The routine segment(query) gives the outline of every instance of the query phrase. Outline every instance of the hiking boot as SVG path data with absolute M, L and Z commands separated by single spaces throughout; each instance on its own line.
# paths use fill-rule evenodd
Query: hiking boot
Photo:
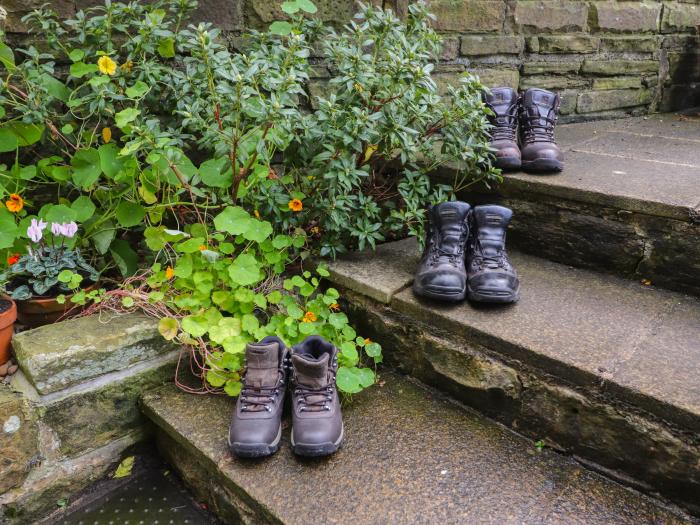
M 495 150 L 495 167 L 506 170 L 513 170 L 521 168 L 521 152 L 517 142 L 517 138 L 519 103 L 519 97 L 515 90 L 508 87 L 492 88 L 489 92 L 484 92 L 483 97 L 484 103 L 495 114 L 488 116 L 489 121 L 493 127 L 490 132 L 491 136 L 490 145 Z
M 530 88 L 522 95 L 520 122 L 520 130 L 522 165 L 523 170 L 535 172 L 557 172 L 563 170 L 563 154 L 554 139 L 554 128 L 557 120 L 560 103 L 559 95 L 542 89 Z
M 338 366 L 337 360 L 338 352 L 334 345 L 319 336 L 309 336 L 301 343 L 292 347 L 291 362 L 292 366 L 291 379 L 293 388 L 292 401 L 292 427 L 291 442 L 294 453 L 304 456 L 325 456 L 333 453 L 340 447 L 343 437 L 343 425 L 340 404 L 335 379 Z
M 473 214 L 473 224 L 467 263 L 468 277 L 468 298 L 473 301 L 499 303 L 510 303 L 518 300 L 520 284 L 517 274 L 510 261 L 505 248 L 506 230 L 512 216 L 512 211 L 505 207 L 494 205 L 475 206 Z
M 242 387 L 231 422 L 228 439 L 229 448 L 233 454 L 242 457 L 261 457 L 271 455 L 279 449 L 282 429 L 281 421 L 286 387 L 286 373 L 289 362 L 289 350 L 279 337 L 269 336 L 258 343 L 247 344 L 245 355 L 245 368 L 241 379 Z
M 469 204 L 463 202 L 455 201 L 442 203 L 432 207 L 429 212 L 429 219 L 426 236 L 426 244 L 424 253 L 417 270 L 413 285 L 413 289 L 416 294 L 427 298 L 445 301 L 460 301 L 465 298 L 467 278 L 464 259 L 466 243 L 469 235 L 469 216 L 471 208 Z

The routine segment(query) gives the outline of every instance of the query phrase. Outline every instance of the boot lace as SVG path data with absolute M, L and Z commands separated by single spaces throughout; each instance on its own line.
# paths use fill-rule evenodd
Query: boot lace
M 241 391 L 240 395 L 242 412 L 253 412 L 260 411 L 259 407 L 271 413 L 272 409 L 272 405 L 279 394 L 279 390 L 284 381 L 283 376 L 283 372 L 279 371 L 278 382 L 276 386 L 270 387 L 258 387 L 244 386 Z M 245 374 L 241 380 L 245 386 Z
M 522 118 L 525 124 L 522 126 L 523 134 L 523 140 L 528 143 L 535 142 L 554 142 L 554 128 L 558 118 L 554 117 L 535 115 L 529 115 L 525 114 Z
M 298 384 L 295 389 L 294 394 L 298 396 L 298 402 L 300 405 L 300 411 L 308 411 L 312 412 L 327 411 L 331 410 L 330 405 L 327 403 L 333 400 L 333 388 L 330 384 L 324 387 L 314 388 Z
M 515 105 L 511 106 L 506 114 L 502 115 L 498 115 L 492 105 L 488 104 L 486 105 L 497 115 L 491 119 L 493 127 L 490 132 L 493 141 L 501 140 L 514 141 L 516 140 L 517 121 L 517 106 Z
M 495 269 L 506 268 L 508 263 L 507 252 L 503 249 L 494 254 L 485 254 L 481 244 L 481 240 L 477 237 L 475 242 L 478 255 L 475 256 L 475 260 L 479 268 Z
M 443 261 L 443 260 L 454 266 L 460 266 L 462 257 L 464 252 L 464 245 L 466 238 L 466 232 L 462 232 L 458 241 L 458 246 L 456 251 L 448 251 L 441 248 L 439 238 L 431 241 L 430 255 L 432 263 L 437 263 Z

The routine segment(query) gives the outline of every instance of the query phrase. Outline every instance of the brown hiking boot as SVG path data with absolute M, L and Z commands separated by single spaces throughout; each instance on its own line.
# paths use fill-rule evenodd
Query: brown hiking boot
M 534 172 L 557 172 L 563 170 L 563 154 L 554 139 L 554 128 L 557 120 L 560 103 L 559 95 L 542 89 L 530 88 L 523 94 L 521 103 L 520 130 L 522 165 L 523 170 Z
M 492 126 L 490 146 L 496 150 L 494 166 L 505 170 L 513 170 L 521 168 L 521 152 L 517 142 L 518 116 L 520 99 L 516 91 L 508 87 L 492 88 L 489 92 L 484 92 L 483 97 L 484 103 L 494 114 L 487 117 Z
M 293 347 L 291 359 L 292 367 L 291 379 L 293 388 L 292 405 L 292 429 L 291 442 L 294 453 L 304 456 L 325 456 L 333 453 L 340 447 L 343 437 L 343 425 L 340 404 L 335 379 L 338 367 L 337 358 L 338 351 L 333 345 L 320 336 L 310 336 L 301 343 Z
M 270 336 L 257 343 L 247 345 L 245 356 L 246 363 L 242 380 L 242 389 L 237 401 L 229 430 L 228 445 L 232 453 L 241 457 L 261 457 L 271 455 L 279 449 L 281 437 L 281 419 L 283 410 L 289 354 L 289 350 L 279 337 Z

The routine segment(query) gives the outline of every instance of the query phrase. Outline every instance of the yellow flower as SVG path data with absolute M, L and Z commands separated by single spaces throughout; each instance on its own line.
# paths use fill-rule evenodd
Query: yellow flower
M 9 198 L 6 202 L 6 206 L 8 210 L 12 213 L 18 213 L 23 209 L 24 205 L 24 199 L 18 194 L 14 193 L 9 196 Z
M 652 285 L 652 281 L 648 279 L 642 279 L 641 282 L 643 285 L 648 286 Z
M 293 199 L 289 201 L 288 205 L 289 209 L 293 211 L 294 212 L 298 212 L 302 210 L 303 208 L 303 204 L 301 200 L 297 199 Z
M 371 343 L 372 341 L 371 342 L 370 338 L 365 338 L 364 341 L 365 345 L 367 345 Z
M 102 137 L 105 144 L 107 144 L 111 141 L 112 137 L 112 132 L 111 128 L 107 127 L 106 127 L 102 129 Z
M 110 57 L 105 55 L 99 58 L 98 63 L 98 68 L 101 73 L 109 75 L 114 75 L 116 72 L 117 65 Z
M 260 214 L 258 210 L 254 210 L 254 216 L 258 219 L 260 219 Z
M 314 227 L 310 228 L 310 233 L 315 234 L 313 235 L 318 235 L 320 232 L 320 228 L 317 226 L 312 226 Z
M 329 307 L 332 311 L 336 311 L 336 312 L 340 310 L 340 306 L 338 303 L 334 303 L 329 306 Z
M 168 280 L 173 278 L 174 276 L 174 271 L 172 267 L 170 266 L 168 266 L 165 271 L 166 278 L 168 279 Z
M 131 72 L 133 68 L 133 61 L 131 60 L 127 60 L 127 62 L 126 62 L 120 66 L 120 68 L 122 71 Z
M 311 311 L 307 311 L 304 315 L 302 322 L 306 323 L 309 322 L 315 322 L 317 319 L 316 315 L 312 312 Z

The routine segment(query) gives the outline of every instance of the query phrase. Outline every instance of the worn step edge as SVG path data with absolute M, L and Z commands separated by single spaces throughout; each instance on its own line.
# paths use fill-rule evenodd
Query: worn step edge
M 329 458 L 309 461 L 292 456 L 286 436 L 282 450 L 268 459 L 242 460 L 231 457 L 225 447 L 225 433 L 233 400 L 217 397 L 198 397 L 179 392 L 173 385 L 143 394 L 143 411 L 157 427 L 156 436 L 160 451 L 197 495 L 207 501 L 226 523 L 308 523 L 310 512 L 318 522 L 357 523 L 415 523 L 415 516 L 425 510 L 424 523 L 474 522 L 476 514 L 485 522 L 504 523 L 526 522 L 561 523 L 561 519 L 621 520 L 616 523 L 664 522 L 672 523 L 693 521 L 677 513 L 675 517 L 657 503 L 588 472 L 570 459 L 548 451 L 538 454 L 521 437 L 460 407 L 412 381 L 386 373 L 384 385 L 362 394 L 344 413 L 347 432 L 345 447 Z M 193 422 L 189 412 L 198 414 L 207 421 L 206 429 Z M 395 440 L 393 448 L 386 446 L 392 434 Z M 399 493 L 393 487 L 404 487 Z

